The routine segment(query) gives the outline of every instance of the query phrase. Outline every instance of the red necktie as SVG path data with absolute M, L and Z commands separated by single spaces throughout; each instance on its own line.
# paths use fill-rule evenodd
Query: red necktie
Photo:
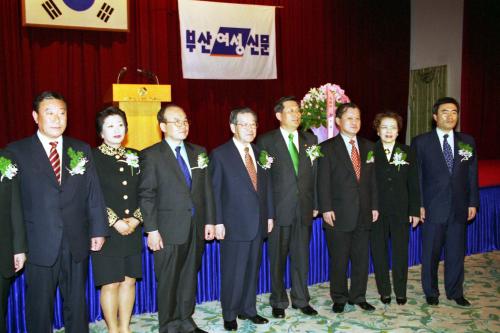
M 361 165 L 360 156 L 355 144 L 355 140 L 351 139 L 349 142 L 352 146 L 351 155 L 351 159 L 358 182 L 359 182 L 360 178 L 360 173 Z
M 57 180 L 60 185 L 61 181 L 61 171 L 60 158 L 56 148 L 57 148 L 57 141 L 53 142 L 50 142 L 51 150 L 50 148 L 49 159 L 55 174 Z
M 250 154 L 249 153 L 249 147 L 245 147 L 244 149 L 245 153 L 245 165 L 248 173 L 252 182 L 255 191 L 257 191 L 257 174 L 253 160 Z

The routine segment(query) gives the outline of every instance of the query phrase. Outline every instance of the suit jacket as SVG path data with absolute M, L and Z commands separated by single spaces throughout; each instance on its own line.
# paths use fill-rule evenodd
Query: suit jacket
M 254 188 L 244 163 L 232 139 L 212 151 L 210 162 L 210 169 L 215 199 L 216 215 L 216 224 L 223 224 L 225 228 L 225 239 L 232 241 L 251 241 L 259 235 L 263 238 L 267 237 L 267 220 L 275 218 L 272 198 L 271 179 L 269 172 L 257 164 L 257 192 Z M 256 145 L 252 144 L 253 151 L 257 160 L 260 152 Z
M 285 141 L 279 128 L 262 135 L 258 138 L 257 143 L 260 149 L 267 151 L 269 155 L 274 158 L 270 171 L 273 188 L 273 200 L 275 207 L 276 221 L 276 225 L 281 226 L 286 226 L 291 225 L 296 216 L 298 206 L 300 213 L 300 219 L 301 223 L 308 226 L 312 224 L 313 215 L 313 210 L 315 207 L 315 175 L 317 162 L 312 163 L 306 153 L 306 149 L 311 146 L 317 144 L 317 137 L 310 133 L 298 131 L 299 151 L 299 160 L 298 175 L 296 175 L 292 160 L 288 148 L 288 142 Z
M 385 154 L 382 142 L 378 141 L 375 145 L 374 149 L 375 161 L 375 171 L 377 183 L 379 208 L 381 216 L 394 215 L 400 223 L 408 224 L 408 216 L 420 216 L 420 194 L 418 174 L 418 167 L 414 152 L 405 144 L 395 143 L 389 162 Z M 394 153 L 398 148 L 406 154 L 406 162 L 410 164 L 397 166 L 393 164 L 394 160 Z
M 478 177 L 477 168 L 477 153 L 474 140 L 470 135 L 454 132 L 454 161 L 451 175 L 448 169 L 436 129 L 415 137 L 412 141 L 411 147 L 416 153 L 419 168 L 421 195 L 421 200 L 426 211 L 426 223 L 435 223 L 442 224 L 447 223 L 448 218 L 454 214 L 454 221 L 461 223 L 466 223 L 468 214 L 468 207 L 479 207 Z M 465 159 L 459 152 L 459 142 L 470 145 L 473 151 L 471 158 Z
M 58 182 L 42 144 L 36 134 L 32 136 L 10 144 L 7 148 L 13 155 L 18 164 L 20 180 L 23 212 L 27 235 L 28 247 L 28 259 L 31 263 L 42 266 L 49 266 L 53 265 L 58 255 L 63 237 L 67 240 L 73 258 L 77 263 L 88 257 L 91 237 L 107 236 L 109 232 L 103 197 L 93 162 L 90 148 L 87 144 L 69 137 L 63 137 L 63 147 L 61 159 L 61 186 Z M 67 152 L 70 147 L 77 151 L 82 151 L 87 161 L 83 175 L 70 175 L 68 170 L 70 159 Z
M 13 255 L 27 252 L 25 229 L 22 217 L 21 200 L 19 190 L 19 174 L 10 179 L 4 176 L 0 183 L 0 273 L 4 278 L 8 278 L 14 275 Z M 0 149 L 0 156 L 11 160 L 11 163 L 16 164 L 12 157 L 6 152 Z
M 373 143 L 361 137 L 357 137 L 361 162 L 361 175 L 358 183 L 348 150 L 340 134 L 320 144 L 324 157 L 319 159 L 318 168 L 318 199 L 320 212 L 334 211 L 336 218 L 334 225 L 337 230 L 345 232 L 352 231 L 357 228 L 370 229 L 372 221 L 372 210 L 378 210 L 377 190 L 374 161 L 368 161 L 368 153 L 373 150 Z M 324 223 L 324 228 L 333 228 L 329 225 Z
M 188 241 L 192 219 L 196 226 L 198 240 L 204 240 L 204 225 L 209 224 L 214 224 L 213 194 L 208 169 L 193 168 L 198 165 L 197 160 L 198 156 L 207 151 L 203 147 L 186 142 L 184 143 L 192 173 L 192 185 L 190 190 L 188 186 L 174 153 L 166 141 L 162 141 L 146 149 L 141 152 L 141 171 L 138 189 L 139 197 L 139 204 L 143 218 L 145 232 L 159 230 L 164 243 L 171 244 L 182 244 Z

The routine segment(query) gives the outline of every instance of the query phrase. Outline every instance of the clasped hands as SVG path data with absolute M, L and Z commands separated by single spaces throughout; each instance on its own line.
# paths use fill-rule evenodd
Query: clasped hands
M 124 236 L 126 236 L 132 234 L 140 223 L 140 221 L 134 217 L 128 217 L 126 218 L 120 219 L 116 221 L 113 225 L 113 226 L 117 231 L 119 233 Z

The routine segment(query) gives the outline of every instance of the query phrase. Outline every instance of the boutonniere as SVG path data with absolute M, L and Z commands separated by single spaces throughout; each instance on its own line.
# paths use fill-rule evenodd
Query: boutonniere
M 11 160 L 4 157 L 0 157 L 0 172 L 1 176 L 0 177 L 0 181 L 3 181 L 4 177 L 10 180 L 16 175 L 18 170 L 15 164 L 13 164 Z
M 68 170 L 71 176 L 76 175 L 78 174 L 83 175 L 86 170 L 85 166 L 88 161 L 88 160 L 84 155 L 82 151 L 76 151 L 70 147 L 69 149 L 68 147 L 67 153 L 70 158 L 70 162 Z
M 398 147 L 395 150 L 393 157 L 393 161 L 389 163 L 397 167 L 399 173 L 399 171 L 401 166 L 404 165 L 409 165 L 409 162 L 407 162 L 407 156 L 406 152 L 405 152 Z
M 318 145 L 312 145 L 307 148 L 306 151 L 307 156 L 310 158 L 311 162 L 312 165 L 314 161 L 314 160 L 320 157 L 322 157 L 324 156 L 321 151 L 321 147 Z
M 274 162 L 274 158 L 269 155 L 267 151 L 263 150 L 261 150 L 259 155 L 258 162 L 259 166 L 260 166 L 264 169 L 270 169 L 273 162 Z
M 130 150 L 126 150 L 125 155 L 124 153 L 125 160 L 120 160 L 117 162 L 123 162 L 127 164 L 131 169 L 131 173 L 133 177 L 133 170 L 134 168 L 138 169 L 139 167 L 139 158 L 138 154 Z
M 209 163 L 209 159 L 208 155 L 204 152 L 202 153 L 200 153 L 197 158 L 197 166 L 192 168 L 191 169 L 191 170 L 198 169 L 203 169 L 207 168 Z
M 462 157 L 461 162 L 463 161 L 467 161 L 469 159 L 473 156 L 473 150 L 472 146 L 463 142 L 459 141 L 458 142 L 459 149 L 458 154 Z
M 374 163 L 375 161 L 374 154 L 372 150 L 370 150 L 367 154 L 366 162 L 367 164 L 370 163 Z

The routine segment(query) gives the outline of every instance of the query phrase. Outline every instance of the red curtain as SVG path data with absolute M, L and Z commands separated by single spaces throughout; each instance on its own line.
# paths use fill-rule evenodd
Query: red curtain
M 253 81 L 205 80 L 186 80 L 182 78 L 177 0 L 130 1 L 130 33 L 26 28 L 21 27 L 20 0 L 4 0 L 0 13 L 1 31 L 0 50 L 0 89 L 2 96 L 0 103 L 4 121 L 0 125 L 0 146 L 34 133 L 35 125 L 31 116 L 31 102 L 34 96 L 44 90 L 57 90 L 67 97 L 69 108 L 69 125 L 66 133 L 95 145 L 98 141 L 94 128 L 94 115 L 103 107 L 103 96 L 115 80 L 120 67 L 126 66 L 131 69 L 122 82 L 146 82 L 132 72 L 138 67 L 156 72 L 162 84 L 172 84 L 173 101 L 185 108 L 193 124 L 189 139 L 210 149 L 226 141 L 230 136 L 228 117 L 230 109 L 244 105 L 253 108 L 259 115 L 259 134 L 277 126 L 272 109 L 275 101 L 283 95 L 295 95 L 300 99 L 309 88 L 328 82 L 340 84 L 363 111 L 362 135 L 375 139 L 376 135 L 371 126 L 374 114 L 385 109 L 392 109 L 406 116 L 408 89 L 410 33 L 410 0 L 381 0 L 311 0 L 307 1 L 253 0 L 225 1 L 230 2 L 285 6 L 276 10 L 278 79 Z
M 500 119 L 499 107 L 500 103 L 500 2 L 496 0 L 465 0 L 464 7 L 462 70 L 461 103 L 462 101 L 461 127 L 464 132 L 472 134 L 476 140 L 479 159 L 500 159 L 500 142 L 498 138 Z

